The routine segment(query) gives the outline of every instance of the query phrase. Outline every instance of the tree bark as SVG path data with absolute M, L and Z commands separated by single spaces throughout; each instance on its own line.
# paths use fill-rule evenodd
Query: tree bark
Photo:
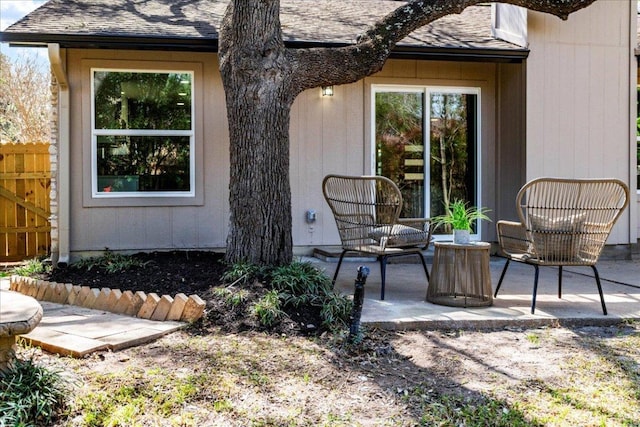
M 287 50 L 284 46 L 279 18 L 280 0 L 231 0 L 221 26 L 219 44 L 220 68 L 225 92 L 230 135 L 230 229 L 227 241 L 227 262 L 245 261 L 262 265 L 283 265 L 292 260 L 291 197 L 289 174 L 289 130 L 291 105 L 298 94 L 304 90 L 321 86 L 353 83 L 381 69 L 396 43 L 418 28 L 446 15 L 462 12 L 466 7 L 480 3 L 485 0 L 415 0 L 401 4 L 396 10 L 383 18 L 358 38 L 356 44 L 348 47 Z M 596 0 L 502 0 L 509 3 L 552 14 L 564 19 L 570 14 L 591 4 Z
M 291 216 L 291 196 L 289 174 L 289 135 L 290 109 L 295 96 L 289 88 L 291 69 L 282 40 L 279 22 L 279 0 L 266 1 L 250 0 L 230 3 L 221 29 L 220 64 L 225 91 L 230 137 L 230 230 L 227 240 L 227 260 L 231 262 L 247 261 L 256 264 L 282 265 L 290 262 L 292 257 Z

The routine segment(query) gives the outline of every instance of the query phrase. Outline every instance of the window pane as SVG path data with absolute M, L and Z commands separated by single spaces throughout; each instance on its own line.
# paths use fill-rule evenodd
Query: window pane
M 387 177 L 396 183 L 401 191 L 403 198 L 402 216 L 420 218 L 425 216 L 424 152 L 423 129 L 423 100 L 424 96 L 422 92 L 378 92 L 375 99 L 376 119 L 376 174 Z
M 424 91 L 408 90 L 375 91 L 375 173 L 389 178 L 397 184 L 403 195 L 403 217 L 431 217 L 443 214 L 447 205 L 456 199 L 462 199 L 472 205 L 478 205 L 477 187 L 478 183 L 477 156 L 478 142 L 477 127 L 478 103 L 479 95 L 456 90 L 448 91 L 424 89 Z
M 97 148 L 98 192 L 144 192 L 167 191 L 190 191 L 190 136 L 97 136 Z
M 443 214 L 445 207 L 455 200 L 460 199 L 466 201 L 471 205 L 477 205 L 476 190 L 476 147 L 477 143 L 476 126 L 476 117 L 477 95 L 454 93 L 432 93 L 430 99 L 430 141 L 431 163 L 431 216 Z
M 191 130 L 191 98 L 192 76 L 187 73 L 157 73 L 94 71 L 94 87 L 95 129 Z

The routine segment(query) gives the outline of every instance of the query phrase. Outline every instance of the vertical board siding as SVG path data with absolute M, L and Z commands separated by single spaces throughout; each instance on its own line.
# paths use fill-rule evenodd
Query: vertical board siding
M 49 201 L 51 183 L 49 145 L 40 143 L 32 144 L 0 144 L 0 262 L 17 261 L 49 254 L 51 229 L 49 221 L 50 209 Z
M 526 148 L 524 139 L 525 113 L 523 104 L 525 87 L 526 75 L 524 68 L 519 64 L 499 64 L 499 77 L 497 81 L 498 90 L 496 110 L 497 118 L 496 143 L 496 159 L 495 166 L 496 180 L 493 184 L 496 197 L 494 214 L 492 215 L 494 219 L 518 220 L 515 205 L 516 196 L 521 186 L 526 182 L 525 159 L 525 152 Z
M 528 30 L 530 54 L 527 63 L 527 123 L 527 179 L 543 176 L 570 177 L 616 177 L 628 183 L 630 173 L 628 168 L 631 138 L 630 131 L 630 100 L 629 73 L 632 49 L 630 42 L 630 7 L 628 1 L 599 1 L 585 9 L 572 14 L 566 22 L 547 15 L 535 12 L 528 12 Z M 614 230 L 608 243 L 629 243 L 629 215 L 623 215 Z
M 228 227 L 229 141 L 223 88 L 218 69 L 217 56 L 213 54 L 168 52 L 164 54 L 130 51 L 69 49 L 67 53 L 68 75 L 71 90 L 70 181 L 70 250 L 73 257 L 102 251 L 106 248 L 116 251 L 145 251 L 179 249 L 217 249 L 225 246 Z M 196 197 L 185 202 L 179 198 L 148 202 L 134 198 L 128 199 L 96 200 L 91 197 L 91 119 L 90 68 L 95 67 L 131 68 L 142 70 L 157 67 L 160 63 L 163 69 L 192 69 L 195 73 L 195 149 Z
M 146 52 L 85 50 L 70 49 L 67 56 L 71 94 L 71 117 L 78 118 L 71 122 L 70 159 L 71 169 L 70 244 L 71 256 L 108 249 L 125 251 L 182 248 L 220 249 L 225 247 L 228 230 L 229 206 L 229 140 L 223 89 L 215 54 L 150 53 Z M 90 94 L 82 92 L 89 86 L 88 64 L 101 64 L 106 67 L 124 68 L 145 60 L 152 62 L 163 61 L 165 67 L 181 68 L 181 61 L 202 63 L 202 73 L 197 84 L 203 96 L 196 104 L 202 115 L 202 128 L 196 137 L 196 144 L 201 144 L 203 156 L 202 170 L 204 185 L 203 203 L 189 206 L 119 206 L 115 203 L 99 207 L 90 200 L 90 128 L 82 123 L 90 123 Z M 332 215 L 322 196 L 321 181 L 329 173 L 360 175 L 370 172 L 370 95 L 370 83 L 393 84 L 482 86 L 483 111 L 482 126 L 486 166 L 489 170 L 494 161 L 492 144 L 495 138 L 495 90 L 496 68 L 495 64 L 451 63 L 436 61 L 390 60 L 381 72 L 369 79 L 334 87 L 334 96 L 323 98 L 320 89 L 311 89 L 300 94 L 292 106 L 290 130 L 290 173 L 292 197 L 293 243 L 301 252 L 317 246 L 337 245 L 340 241 Z M 304 220 L 308 208 L 317 211 L 317 221 L 310 225 Z M 493 187 L 482 198 L 489 203 L 493 201 Z M 492 185 L 493 175 L 482 177 L 486 186 Z

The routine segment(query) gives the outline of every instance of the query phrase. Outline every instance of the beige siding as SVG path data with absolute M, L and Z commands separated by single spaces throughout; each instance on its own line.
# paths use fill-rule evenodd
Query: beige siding
M 496 192 L 495 214 L 494 218 L 501 219 L 518 220 L 517 215 L 515 201 L 517 193 L 526 180 L 526 159 L 525 116 L 524 93 L 526 89 L 526 73 L 524 67 L 520 64 L 501 64 L 497 67 L 499 71 L 498 86 L 497 122 L 496 153 L 496 180 L 493 184 Z
M 177 53 L 163 54 L 146 52 L 90 50 L 69 50 L 67 66 L 71 90 L 71 227 L 70 246 L 72 253 L 102 250 L 107 247 L 114 250 L 140 250 L 182 248 L 224 248 L 227 233 L 228 203 L 228 135 L 223 91 L 217 65 L 217 57 L 212 54 Z M 90 143 L 91 139 L 90 118 L 90 67 L 137 68 L 143 67 L 158 68 L 158 63 L 169 69 L 195 69 L 196 115 L 196 197 L 188 200 L 160 199 L 151 201 L 154 206 L 145 206 L 149 201 L 141 199 L 110 201 L 91 199 Z
M 381 72 L 360 82 L 335 88 L 334 97 L 321 98 L 319 89 L 305 93 L 296 102 L 292 119 L 292 184 L 293 200 L 294 244 L 300 246 L 339 245 L 337 230 L 329 209 L 323 199 L 320 184 L 324 176 L 329 173 L 352 174 L 370 174 L 372 170 L 371 159 L 371 85 L 465 86 L 481 88 L 482 171 L 482 203 L 493 210 L 495 205 L 496 119 L 496 84 L 497 64 L 403 60 L 390 60 Z M 306 209 L 315 209 L 318 213 L 318 221 L 310 227 L 304 220 Z M 493 224 L 484 224 L 483 238 L 490 240 L 494 238 Z M 301 164 L 302 158 L 322 165 Z M 316 157 L 310 156 L 308 152 L 317 153 Z
M 631 24 L 630 14 L 631 6 L 627 0 L 598 1 L 588 8 L 571 15 L 566 22 L 551 16 L 533 12 L 528 13 L 528 32 L 530 55 L 527 61 L 527 89 L 526 93 L 527 125 L 527 179 L 541 176 L 580 177 L 615 177 L 630 183 L 631 128 L 630 101 L 630 66 L 632 48 L 630 44 Z M 634 208 L 625 214 L 614 231 L 609 243 L 627 243 L 636 235 L 635 227 L 630 227 L 630 214 L 634 215 L 633 222 L 637 221 Z
M 228 134 L 223 91 L 218 69 L 217 58 L 214 54 L 190 54 L 98 50 L 92 51 L 70 50 L 67 57 L 71 92 L 71 253 L 100 251 L 107 247 L 113 250 L 143 250 L 181 248 L 224 249 L 228 230 Z M 156 200 L 154 206 L 144 206 L 144 201 L 132 200 L 104 202 L 91 199 L 90 186 L 90 94 L 87 90 L 91 66 L 126 68 L 148 64 L 154 67 L 160 62 L 170 69 L 182 69 L 185 64 L 196 69 L 197 114 L 196 143 L 201 163 L 197 167 L 197 197 L 190 201 Z M 338 244 L 339 240 L 332 216 L 322 197 L 321 184 L 323 177 L 329 173 L 358 174 L 370 173 L 370 93 L 372 84 L 387 84 L 468 86 L 481 88 L 482 112 L 483 204 L 494 209 L 497 177 L 496 118 L 499 66 L 495 64 L 393 60 L 378 74 L 360 82 L 336 87 L 334 97 L 322 97 L 319 88 L 301 94 L 293 105 L 291 120 L 291 169 L 293 236 L 297 254 L 309 252 L 312 247 Z M 305 222 L 305 212 L 310 209 L 317 211 L 317 222 L 311 225 Z M 522 100 L 512 94 L 502 101 L 509 109 Z M 486 224 L 483 237 L 493 239 L 493 224 Z

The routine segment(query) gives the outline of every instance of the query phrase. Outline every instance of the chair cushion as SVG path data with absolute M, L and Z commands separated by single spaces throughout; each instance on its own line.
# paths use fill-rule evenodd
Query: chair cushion
M 580 234 L 583 230 L 586 217 L 586 213 L 579 213 L 566 216 L 549 219 L 548 217 L 534 214 L 529 215 L 531 227 L 533 251 L 540 260 L 560 262 L 569 262 L 577 258 L 580 247 Z
M 390 247 L 394 246 L 398 247 L 407 246 L 412 246 L 427 243 L 429 232 L 412 227 L 400 224 L 396 224 L 392 226 L 388 225 L 374 228 L 369 234 L 369 237 L 380 243 L 385 238 L 387 238 L 386 245 Z

